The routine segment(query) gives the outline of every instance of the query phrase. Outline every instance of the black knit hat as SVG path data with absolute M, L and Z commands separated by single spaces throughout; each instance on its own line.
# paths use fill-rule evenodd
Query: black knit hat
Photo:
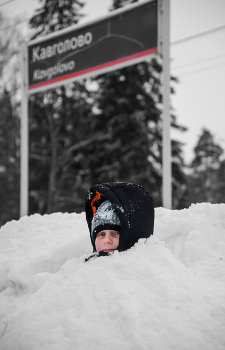
M 85 205 L 86 218 L 90 234 L 91 242 L 93 247 L 93 251 L 96 251 L 95 243 L 96 233 L 94 232 L 97 226 L 92 228 L 92 221 L 102 203 L 107 200 L 112 204 L 112 207 L 115 211 L 120 221 L 120 229 L 116 227 L 120 234 L 119 245 L 117 249 L 119 251 L 123 251 L 132 247 L 141 238 L 148 238 L 153 234 L 154 228 L 154 208 L 152 199 L 142 186 L 133 183 L 115 182 L 110 183 L 105 183 L 92 186 L 88 192 Z
M 117 215 L 114 209 L 112 204 L 109 200 L 105 200 L 99 207 L 96 213 L 93 218 L 91 225 L 91 234 L 94 242 L 95 240 L 97 235 L 100 231 L 105 230 L 111 230 L 120 231 L 121 226 L 119 217 Z

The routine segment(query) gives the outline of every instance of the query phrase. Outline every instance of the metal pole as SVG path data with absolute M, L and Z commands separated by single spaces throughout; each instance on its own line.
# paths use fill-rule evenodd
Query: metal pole
M 20 136 L 21 140 L 20 153 L 20 217 L 28 215 L 28 104 L 27 81 L 27 47 L 24 43 L 21 51 L 22 71 L 22 92 L 21 115 L 21 129 Z
M 162 79 L 163 89 L 162 91 L 163 95 L 163 129 L 162 148 L 163 146 L 162 155 L 162 174 L 163 178 L 162 181 L 162 185 L 163 207 L 170 209 L 172 209 L 172 181 L 171 158 L 171 149 L 170 128 L 171 124 L 170 117 L 170 0 L 159 0 L 159 15 L 160 51 L 162 55 L 163 67 L 163 81 Z

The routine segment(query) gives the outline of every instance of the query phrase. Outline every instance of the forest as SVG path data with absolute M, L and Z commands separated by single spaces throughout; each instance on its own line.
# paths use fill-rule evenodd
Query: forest
M 56 212 L 82 212 L 87 191 L 93 184 L 114 181 L 134 182 L 143 186 L 153 198 L 155 207 L 162 207 L 162 61 L 159 55 L 154 57 L 148 62 L 144 62 L 90 79 L 81 80 L 53 89 L 33 94 L 29 98 L 29 215 L 36 213 L 45 214 Z M 24 39 L 16 26 L 0 13 L 0 179 L 0 226 L 9 221 L 19 219 L 20 189 L 20 141 L 21 89 L 20 49 Z M 183 144 L 174 139 L 171 140 L 172 148 L 172 187 L 173 209 L 187 208 L 193 203 L 201 202 L 220 203 L 224 202 L 225 190 L 225 168 L 224 151 L 220 145 L 216 143 L 210 130 L 203 129 L 195 146 L 193 160 L 186 165 L 183 158 Z M 30 39 L 34 39 L 79 23 L 80 19 L 84 16 L 85 1 L 73 0 L 45 0 L 40 2 L 40 7 L 29 20 Z M 185 125 L 179 125 L 179 118 L 171 105 L 171 128 L 175 128 L 181 133 L 185 133 L 187 129 Z M 132 0 L 112 0 L 111 11 L 138 1 Z M 171 76 L 171 94 L 176 94 L 177 77 Z

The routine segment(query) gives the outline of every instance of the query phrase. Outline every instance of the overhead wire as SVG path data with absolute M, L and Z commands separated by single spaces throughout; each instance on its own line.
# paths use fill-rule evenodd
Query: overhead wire
M 225 29 L 225 25 L 223 25 L 197 34 L 172 42 L 171 45 L 175 45 L 184 43 L 185 42 L 197 39 L 204 36 L 213 34 L 219 31 L 221 31 Z M 185 63 L 173 68 L 174 70 L 177 69 L 195 65 L 202 63 L 211 61 L 225 56 L 225 54 L 222 54 L 218 55 L 190 62 Z M 220 67 L 225 65 L 225 61 L 214 65 L 208 66 L 190 71 L 181 73 L 175 73 L 182 77 L 183 76 L 193 75 L 198 73 Z
M 181 73 L 179 74 L 181 77 L 186 76 L 192 75 L 205 71 L 211 70 L 218 67 L 225 66 L 225 60 L 224 62 L 218 63 L 218 64 L 205 67 L 197 69 L 192 71 Z
M 225 57 L 225 53 L 222 54 L 213 56 L 203 59 L 194 61 L 176 66 L 172 69 L 175 70 L 174 74 L 180 76 L 184 76 L 193 75 L 203 71 L 211 70 L 218 67 L 225 65 L 225 61 L 224 60 L 221 62 L 210 66 L 206 66 L 201 68 L 188 71 L 178 72 L 176 72 L 176 69 L 184 68 L 192 66 L 201 64 L 202 62 L 203 64 L 205 63 L 214 61 L 222 58 Z
M 222 57 L 225 57 L 225 53 L 223 53 L 218 55 L 217 55 L 202 59 L 194 61 L 193 61 L 186 63 L 176 66 L 173 68 L 174 70 L 195 65 L 199 65 L 197 64 L 202 63 L 208 62 L 213 60 L 218 59 Z
M 205 31 L 191 36 L 186 37 L 182 39 L 177 40 L 171 43 L 171 45 L 175 45 L 180 44 L 184 42 L 196 39 L 203 36 L 212 34 L 214 33 L 225 29 L 225 25 L 223 25 L 218 27 L 217 27 L 210 30 Z

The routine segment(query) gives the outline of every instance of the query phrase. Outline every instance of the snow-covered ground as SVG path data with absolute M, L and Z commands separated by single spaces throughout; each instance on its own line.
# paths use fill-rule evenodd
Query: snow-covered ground
M 91 245 L 84 214 L 66 214 L 58 213 L 41 216 L 37 214 L 7 223 L 0 231 L 0 350 L 98 350 L 102 349 L 115 350 L 225 350 L 225 204 L 214 204 L 202 203 L 180 211 L 157 208 L 154 235 L 146 241 L 141 240 L 128 251 L 113 254 L 107 257 L 94 258 L 84 262 L 91 252 Z

